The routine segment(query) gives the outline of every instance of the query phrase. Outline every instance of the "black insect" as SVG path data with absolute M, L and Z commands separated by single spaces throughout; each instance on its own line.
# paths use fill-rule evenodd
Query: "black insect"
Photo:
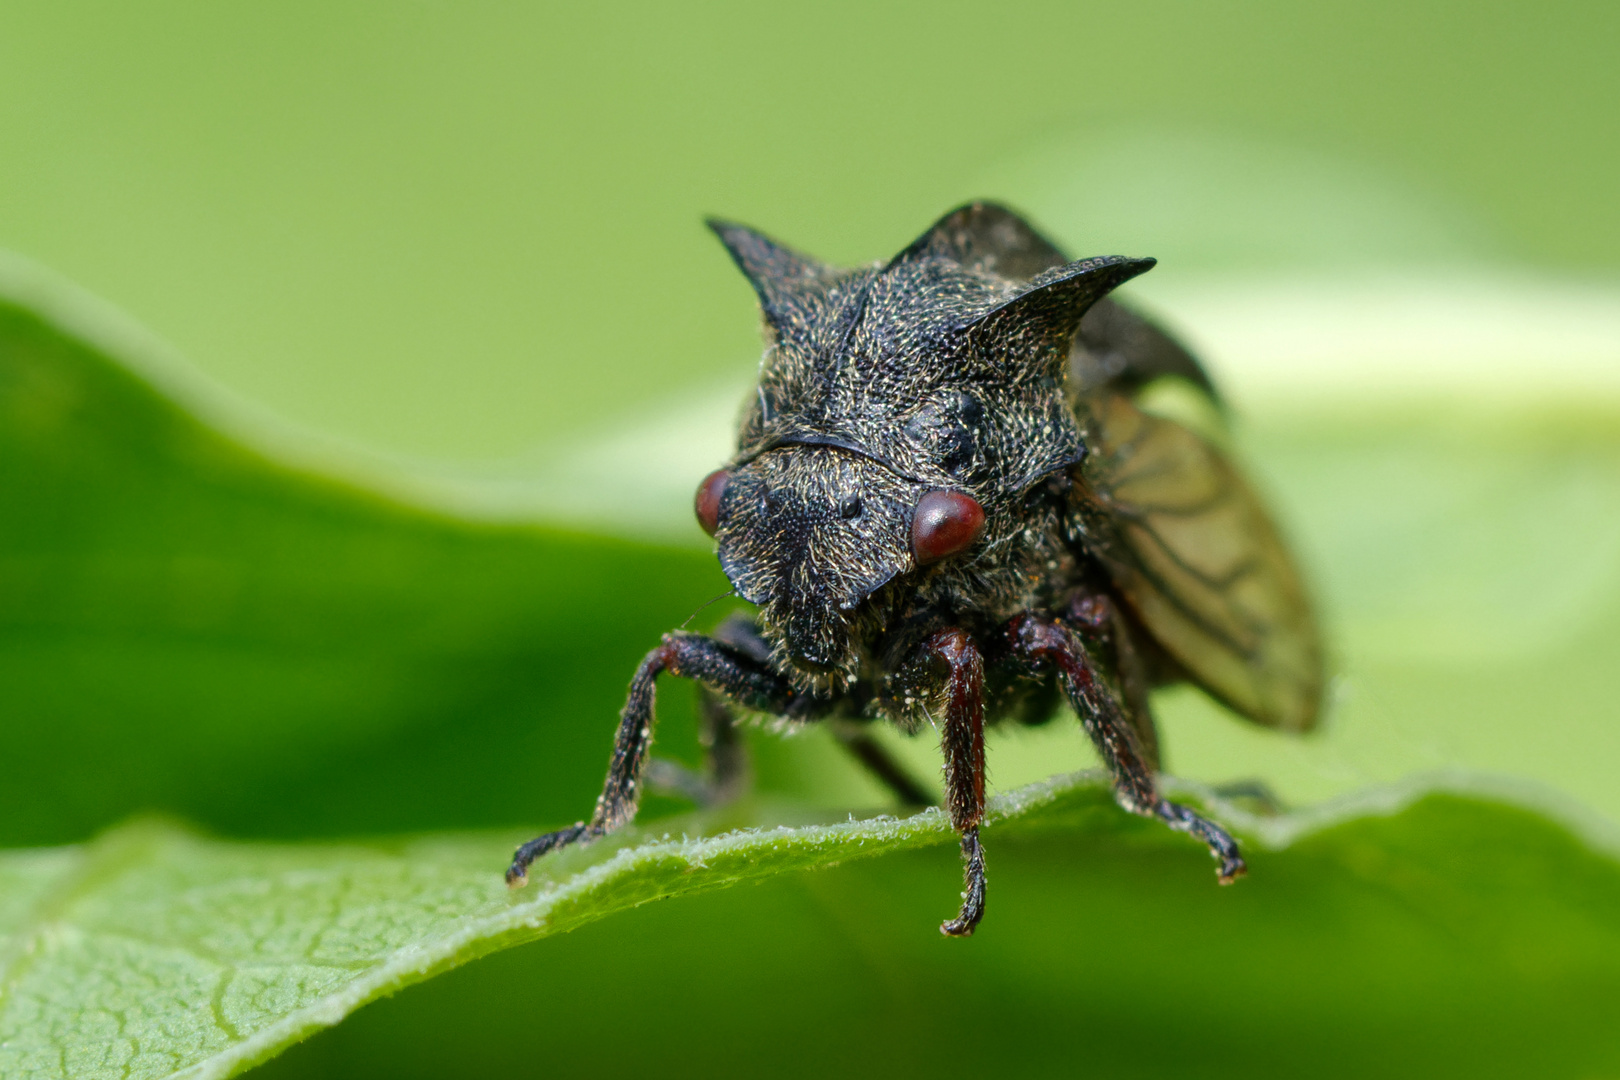
M 1160 376 L 1181 376 L 1214 395 L 1200 365 L 1166 334 L 1104 294 L 1153 266 L 1153 260 L 1103 257 L 1070 262 L 1014 213 L 976 203 L 951 213 L 889 262 L 856 269 L 832 268 L 736 224 L 710 223 L 760 297 L 768 343 L 757 391 L 742 420 L 737 455 L 700 485 L 695 508 L 738 595 L 757 606 L 757 618 L 732 617 L 712 636 L 672 632 L 644 660 L 632 679 L 604 789 L 591 819 L 519 847 L 506 878 L 520 886 L 533 859 L 624 826 L 636 813 L 654 730 L 654 680 L 661 671 L 698 680 L 712 761 L 710 779 L 685 784 L 698 795 L 722 796 L 743 771 L 732 708 L 805 722 L 827 721 L 859 759 L 909 804 L 934 801 L 869 735 L 869 723 L 883 718 L 912 733 L 932 719 L 942 732 L 947 810 L 960 835 L 967 887 L 959 914 L 940 928 L 947 935 L 971 935 L 985 908 L 985 865 L 978 830 L 984 809 L 984 725 L 1046 722 L 1066 696 L 1107 765 L 1120 806 L 1196 836 L 1211 848 L 1223 884 L 1246 872 L 1237 844 L 1222 828 L 1158 793 L 1159 749 L 1148 701 L 1152 687 L 1189 680 L 1252 722 L 1299 732 L 1315 724 L 1323 681 L 1319 642 L 1299 576 L 1258 498 L 1222 452 L 1187 427 L 1139 409 L 1134 392 Z

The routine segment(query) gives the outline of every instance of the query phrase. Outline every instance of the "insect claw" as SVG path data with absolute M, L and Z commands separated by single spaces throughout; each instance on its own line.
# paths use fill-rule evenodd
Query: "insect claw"
M 983 916 L 985 908 L 985 872 L 983 851 L 976 826 L 970 826 L 962 835 L 962 849 L 965 861 L 964 869 L 967 888 L 960 894 L 963 902 L 958 916 L 954 919 L 941 924 L 940 930 L 943 935 L 950 937 L 970 937 Z

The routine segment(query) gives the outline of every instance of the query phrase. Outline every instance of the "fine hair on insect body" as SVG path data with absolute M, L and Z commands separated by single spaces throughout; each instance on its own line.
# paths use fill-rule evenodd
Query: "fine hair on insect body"
M 947 936 L 969 936 L 985 913 L 986 871 L 979 829 L 985 810 L 985 727 L 999 723 L 1044 723 L 1066 699 L 1105 763 L 1120 805 L 1204 841 L 1225 884 L 1246 871 L 1237 843 L 1217 824 L 1159 794 L 1159 745 L 1148 698 L 1154 687 L 1189 681 L 1251 722 L 1297 733 L 1316 724 L 1324 679 L 1318 633 L 1298 573 L 1262 503 L 1224 452 L 1187 426 L 1139 407 L 1139 391 L 1157 378 L 1182 378 L 1214 399 L 1210 379 L 1184 347 L 1108 293 L 1154 263 L 1115 255 L 1070 261 L 1014 212 L 986 202 L 955 209 L 890 261 L 851 269 L 829 266 L 738 224 L 709 222 L 759 297 L 767 342 L 758 385 L 741 420 L 735 457 L 699 484 L 694 508 L 735 591 L 756 613 L 729 617 L 712 635 L 670 632 L 633 675 L 603 791 L 590 818 L 520 846 L 506 876 L 520 886 L 532 861 L 565 845 L 595 839 L 631 821 L 649 780 L 711 802 L 735 793 L 747 768 L 736 728 L 738 711 L 830 725 L 840 741 L 905 804 L 937 801 L 871 735 L 871 724 L 889 721 L 910 734 L 936 723 L 945 759 L 943 805 L 960 837 L 966 885 L 959 913 L 940 927 Z M 696 680 L 710 768 L 702 778 L 648 758 L 654 732 L 654 681 L 661 672 Z

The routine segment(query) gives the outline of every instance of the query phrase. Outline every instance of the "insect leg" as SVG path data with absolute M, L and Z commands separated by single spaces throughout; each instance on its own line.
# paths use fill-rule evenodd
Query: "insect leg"
M 787 711 L 794 697 L 787 683 L 769 670 L 712 639 L 699 635 L 677 632 L 666 635 L 660 645 L 647 654 L 634 675 L 618 729 L 607 778 L 591 819 L 536 838 L 518 848 L 506 873 L 507 884 L 517 888 L 527 882 L 527 867 L 536 859 L 568 844 L 595 839 L 633 820 L 638 806 L 643 776 L 655 724 L 654 704 L 656 676 L 661 672 L 691 678 L 751 708 L 781 713 Z
M 947 665 L 945 722 L 942 734 L 946 780 L 945 804 L 955 829 L 960 833 L 966 890 L 958 917 L 941 925 L 941 932 L 948 936 L 970 936 L 984 914 L 986 886 L 985 862 L 978 828 L 984 813 L 983 660 L 980 652 L 966 632 L 955 628 L 934 634 L 926 643 L 924 648 Z
M 906 806 L 924 807 L 936 804 L 938 800 L 876 739 L 863 726 L 847 720 L 832 721 L 832 731 L 842 745 L 855 757 Z
M 1151 767 L 1135 731 L 1110 692 L 1103 685 L 1073 631 L 1062 622 L 1044 620 L 1032 615 L 1021 615 L 1008 624 L 1012 648 L 1036 665 L 1055 667 L 1066 692 L 1112 776 L 1117 800 L 1124 808 L 1141 815 L 1158 817 L 1172 828 L 1189 833 L 1204 841 L 1220 864 L 1217 878 L 1226 885 L 1247 871 L 1235 840 L 1216 824 L 1179 805 L 1160 797 Z
M 730 709 L 724 700 L 700 683 L 695 697 L 699 723 L 699 740 L 705 751 L 705 770 L 701 772 L 670 760 L 655 757 L 646 762 L 645 788 L 653 792 L 685 798 L 703 807 L 723 805 L 733 800 L 748 787 L 750 772 L 747 750 Z
M 1064 621 L 1075 628 L 1090 646 L 1104 650 L 1118 672 L 1120 704 L 1137 735 L 1143 755 L 1152 771 L 1157 772 L 1163 768 L 1161 749 L 1148 698 L 1150 682 L 1146 664 L 1136 645 L 1131 629 L 1119 607 L 1107 594 L 1088 590 L 1076 594 L 1064 615 Z
M 915 806 L 930 806 L 937 801 L 924 785 L 915 780 L 908 772 L 867 730 L 869 725 L 845 719 L 831 720 L 833 734 L 877 779 L 888 787 L 905 804 Z M 772 647 L 764 640 L 752 618 L 739 611 L 728 617 L 715 631 L 713 636 L 727 646 L 762 665 L 768 664 Z M 723 769 L 717 753 L 716 767 L 718 783 Z
M 697 692 L 697 705 L 700 721 L 700 741 L 707 751 L 708 777 L 712 803 L 724 803 L 734 798 L 750 785 L 751 771 L 747 747 L 731 708 L 725 700 L 706 686 L 700 685 Z
M 709 779 L 718 801 L 723 802 L 735 797 L 748 787 L 752 778 L 748 751 L 731 706 L 724 698 L 700 684 L 697 701 L 700 721 L 700 738 L 708 753 Z M 771 650 L 760 634 L 754 621 L 742 612 L 733 612 L 713 633 L 713 638 L 758 668 L 768 670 Z M 780 688 L 780 695 L 788 695 L 784 682 Z M 784 709 L 773 703 L 772 711 L 780 712 Z
M 1213 794 L 1223 799 L 1240 803 L 1253 812 L 1268 816 L 1276 816 L 1285 812 L 1285 804 L 1264 780 L 1251 778 L 1212 785 Z

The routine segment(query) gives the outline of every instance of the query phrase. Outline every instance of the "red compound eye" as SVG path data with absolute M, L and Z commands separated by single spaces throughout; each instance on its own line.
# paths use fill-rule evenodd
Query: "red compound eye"
M 717 530 L 720 506 L 729 478 L 729 471 L 722 469 L 709 474 L 700 484 L 695 495 L 694 506 L 696 516 L 700 525 L 708 535 L 714 536 Z
M 912 528 L 912 546 L 919 565 L 926 565 L 956 554 L 970 546 L 982 533 L 985 523 L 983 508 L 976 500 L 960 492 L 940 490 L 928 493 L 920 499 L 914 512 Z

